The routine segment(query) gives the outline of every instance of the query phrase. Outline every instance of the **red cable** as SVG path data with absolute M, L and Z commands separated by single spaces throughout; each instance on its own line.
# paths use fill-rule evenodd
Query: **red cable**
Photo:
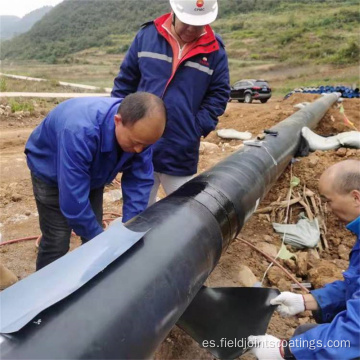
M 39 244 L 41 239 L 41 235 L 39 236 L 37 236 L 22 238 L 10 240 L 3 242 L 0 243 L 0 246 L 25 241 L 36 240 L 36 244 L 35 242 L 36 247 L 39 247 Z M 111 212 L 107 212 L 102 215 L 111 215 L 117 217 L 121 217 L 121 214 Z M 115 219 L 104 219 L 103 221 L 105 226 L 105 230 L 107 228 L 109 224 L 107 223 L 112 221 Z M 113 180 L 114 183 L 121 186 L 121 183 L 115 179 L 116 180 Z M 71 236 L 76 235 L 73 231 L 71 234 Z
M 29 237 L 16 239 L 3 242 L 0 243 L 0 246 L 6 245 L 8 244 L 17 243 L 17 242 L 33 240 L 38 239 L 38 236 L 32 236 L 34 237 Z
M 290 273 L 276 260 L 261 250 L 255 247 L 254 245 L 247 241 L 239 237 L 236 237 L 236 239 L 241 241 L 260 253 L 265 257 L 271 262 L 273 263 L 277 266 L 292 280 L 304 291 L 307 293 L 310 293 L 310 291 L 306 288 Z
M 35 245 L 37 247 L 39 247 L 40 242 L 42 235 L 38 235 L 40 236 L 35 236 L 23 238 L 16 239 L 10 240 L 3 242 L 0 243 L 0 246 L 11 244 L 24 241 L 36 240 Z M 109 223 L 116 219 L 105 218 L 107 219 L 103 219 L 105 230 L 109 225 Z M 104 215 L 110 215 L 118 217 L 122 216 L 121 215 L 117 213 L 104 213 Z M 71 236 L 76 236 L 76 233 L 72 231 Z

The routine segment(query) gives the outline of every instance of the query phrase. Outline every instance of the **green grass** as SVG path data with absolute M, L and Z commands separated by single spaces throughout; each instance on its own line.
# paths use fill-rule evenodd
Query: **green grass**
M 2 72 L 11 74 L 27 76 L 52 80 L 53 85 L 60 80 L 66 82 L 83 84 L 96 86 L 100 88 L 113 87 L 113 78 L 117 75 L 122 56 L 116 55 L 107 55 L 104 51 L 100 57 L 97 50 L 87 52 L 73 55 L 80 61 L 67 64 L 46 64 L 36 61 L 10 61 L 8 60 L 2 61 Z M 61 87 L 52 86 L 49 91 L 63 92 Z M 69 92 L 80 91 L 84 91 L 72 88 L 68 88 Z M 36 86 L 40 87 L 42 83 L 38 83 Z M 9 85 L 7 91 L 18 91 L 16 90 L 9 90 Z M 20 88 L 17 84 L 15 88 Z M 30 91 L 28 90 L 18 90 L 21 91 Z M 36 92 L 41 90 L 32 90 Z
M 35 112 L 34 111 L 34 106 L 32 102 L 26 101 L 20 100 L 22 101 L 16 101 L 15 99 L 11 99 L 9 103 L 11 110 L 13 113 L 23 111 L 27 111 L 31 113 Z
M 7 83 L 5 79 L 6 78 L 0 78 L 0 92 L 6 92 L 7 90 Z
M 262 11 L 234 11 L 223 2 L 222 9 L 227 11 L 225 16 L 214 23 L 215 30 L 220 33 L 226 45 L 229 61 L 231 83 L 244 78 L 255 78 L 268 80 L 275 94 L 282 95 L 295 88 L 325 84 L 359 85 L 359 70 L 360 44 L 359 40 L 360 24 L 360 0 L 336 0 L 290 1 L 266 0 Z M 135 32 L 126 32 L 110 33 L 105 37 L 102 45 L 78 52 L 56 57 L 53 62 L 43 63 L 32 60 L 20 61 L 6 60 L 2 62 L 2 71 L 10 73 L 44 78 L 54 80 L 54 85 L 57 80 L 92 85 L 102 88 L 112 87 L 114 78 L 117 74 L 125 52 L 132 40 Z M 6 80 L 5 84 L 0 83 L 0 87 L 5 86 L 9 92 L 10 84 Z M 255 2 L 251 0 L 243 0 L 242 4 Z
M 339 2 L 333 2 L 327 1 L 323 2 L 315 1 L 301 4 L 288 2 L 283 4 L 275 11 L 234 14 L 230 19 L 221 19 L 215 23 L 215 28 L 223 37 L 227 46 L 227 50 L 230 55 L 240 60 L 278 61 L 292 65 L 300 62 L 318 64 L 331 64 L 335 65 L 354 64 L 359 63 L 359 38 L 360 24 L 359 1 L 345 1 Z M 235 29 L 234 24 L 241 24 Z
M 214 22 L 213 27 L 222 36 L 225 41 L 230 58 L 246 61 L 278 61 L 291 64 L 307 61 L 317 64 L 331 64 L 335 65 L 354 64 L 358 62 L 360 19 L 360 0 L 223 0 L 220 4 L 220 15 L 218 20 Z M 148 6 L 134 6 L 134 0 L 123 0 L 121 15 L 117 15 L 118 5 L 116 1 L 100 2 L 96 1 L 78 2 L 65 2 L 39 23 L 29 32 L 9 42 L 2 43 L 2 58 L 35 59 L 51 64 L 91 65 L 82 57 L 77 55 L 96 48 L 105 55 L 124 55 L 142 21 L 151 19 L 165 11 L 168 1 L 164 0 L 148 0 Z
M 295 88 L 309 86 L 316 86 L 324 84 L 352 86 L 354 84 L 359 85 L 359 69 L 357 65 L 350 65 L 336 66 L 329 64 L 311 64 L 311 62 L 296 64 L 298 63 L 290 64 L 272 61 L 243 61 L 235 59 L 230 59 L 229 63 L 230 67 L 231 83 L 244 78 L 255 78 L 268 80 L 273 90 L 274 95 L 284 95 Z M 42 77 L 50 79 L 54 75 L 54 81 L 38 83 L 10 79 L 6 79 L 7 91 L 36 91 L 34 87 L 45 86 L 47 88 L 38 88 L 38 91 L 61 92 L 65 91 L 65 87 L 59 87 L 58 80 L 73 82 L 98 86 L 99 88 L 112 87 L 114 78 L 117 74 L 120 60 L 116 63 L 112 55 L 105 55 L 101 57 L 102 65 L 96 65 L 96 61 L 100 61 L 97 56 L 92 56 L 89 51 L 84 57 L 89 64 L 80 66 L 76 64 L 64 65 L 54 65 L 32 62 L 11 62 L 11 64 L 6 62 L 2 64 L 3 72 L 8 73 L 22 74 L 33 77 Z M 79 91 L 83 92 L 85 90 L 76 90 L 69 88 L 69 91 Z M 103 64 L 112 64 L 111 66 Z

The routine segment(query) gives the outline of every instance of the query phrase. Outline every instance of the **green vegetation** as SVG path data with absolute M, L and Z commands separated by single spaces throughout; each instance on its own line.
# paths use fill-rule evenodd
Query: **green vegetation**
M 245 61 L 254 60 L 258 61 L 283 62 L 293 64 L 308 62 L 339 65 L 356 63 L 359 59 L 359 37 L 360 23 L 359 0 L 221 0 L 219 18 L 214 24 L 214 28 L 224 38 L 230 58 Z M 123 54 L 127 51 L 135 33 L 143 22 L 150 20 L 169 10 L 168 0 L 109 0 L 105 1 L 91 0 L 83 1 L 74 0 L 63 2 L 52 10 L 27 33 L 2 43 L 1 59 L 34 59 L 52 64 L 59 63 L 72 63 L 77 61 L 74 56 L 77 52 L 92 48 L 104 50 L 106 54 Z
M 7 83 L 5 79 L 4 78 L 0 78 L 0 92 L 6 92 L 7 90 Z
M 143 22 L 154 18 L 169 8 L 168 0 L 143 0 L 139 1 L 129 0 L 114 0 L 100 1 L 96 0 L 78 1 L 72 0 L 61 3 L 45 16 L 28 32 L 2 44 L 1 58 L 34 59 L 51 63 L 56 63 L 66 56 L 88 48 L 99 47 L 106 48 L 111 52 L 117 53 L 126 51 L 135 33 Z M 127 34 L 126 41 L 118 43 L 117 36 Z
M 13 113 L 21 111 L 29 111 L 27 112 L 33 113 L 34 111 L 34 106 L 32 102 L 24 101 L 17 101 L 13 99 L 11 99 L 9 103 L 11 110 Z
M 335 1 L 326 0 L 322 1 L 297 1 L 277 2 L 278 5 L 265 11 L 256 10 L 247 14 L 239 13 L 228 18 L 216 21 L 215 28 L 223 37 L 227 46 L 230 57 L 235 57 L 241 60 L 264 60 L 280 62 L 294 65 L 309 62 L 317 64 L 354 64 L 358 62 L 359 36 L 360 24 L 359 1 Z M 234 30 L 234 24 L 242 24 L 238 30 Z M 264 1 L 268 5 L 272 1 Z
M 352 85 L 360 83 L 358 66 L 360 54 L 359 32 L 360 28 L 359 0 L 220 0 L 220 11 L 218 20 L 213 24 L 214 29 L 223 37 L 227 49 L 232 83 L 241 78 L 264 78 L 270 82 L 275 94 L 283 94 L 290 90 L 299 86 L 316 86 L 323 83 Z M 121 61 L 141 24 L 170 10 L 168 0 L 90 0 L 84 1 L 70 0 L 62 3 L 51 11 L 27 33 L 1 44 L 2 71 L 29 76 L 93 85 L 100 88 L 111 87 Z M 0 83 L 2 91 L 21 87 L 7 80 Z M 51 86 L 56 91 L 62 91 L 57 82 L 53 81 L 38 86 Z

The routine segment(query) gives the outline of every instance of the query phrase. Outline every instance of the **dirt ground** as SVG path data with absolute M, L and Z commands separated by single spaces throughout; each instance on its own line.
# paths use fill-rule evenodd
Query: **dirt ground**
M 0 172 L 0 223 L 1 241 L 39 235 L 38 216 L 32 193 L 30 177 L 23 152 L 25 143 L 29 135 L 36 125 L 40 123 L 47 111 L 57 104 L 56 100 L 46 101 L 32 100 L 34 110 L 11 113 L 8 99 L 1 99 L 0 104 Z M 283 120 L 295 112 L 293 105 L 305 101 L 314 101 L 319 96 L 307 94 L 294 94 L 289 99 L 273 98 L 266 104 L 254 103 L 253 104 L 229 103 L 225 114 L 221 117 L 218 128 L 231 128 L 241 131 L 250 131 L 255 135 Z M 243 265 L 248 266 L 260 281 L 269 264 L 263 256 L 239 241 L 234 241 L 230 246 L 209 278 L 206 285 L 214 287 L 227 286 L 242 286 L 239 282 L 239 268 Z M 327 269 L 321 276 L 324 281 L 341 278 L 341 270 L 345 270 L 348 264 L 348 255 L 355 239 L 332 214 L 326 213 L 326 219 L 328 248 L 320 252 L 320 263 Z M 342 149 L 323 152 L 318 151 L 298 160 L 292 167 L 292 175 L 298 177 L 303 185 L 317 194 L 317 184 L 320 174 L 329 166 L 343 159 L 360 158 L 360 150 Z M 197 343 L 175 326 L 155 355 L 155 359 L 213 359 L 212 355 L 199 347 Z M 16 274 L 20 280 L 35 271 L 36 248 L 33 240 L 0 246 L 1 262 Z M 270 244 L 279 249 L 281 238 L 273 230 L 269 214 L 254 214 L 245 225 L 240 236 L 263 249 L 264 243 Z M 204 141 L 218 145 L 210 150 L 207 146 L 200 156 L 199 173 L 210 168 L 222 159 L 238 149 L 242 142 L 238 140 L 221 140 L 214 131 Z M 319 135 L 329 135 L 352 130 L 343 122 L 343 116 L 335 104 L 325 116 L 315 130 Z M 268 333 L 278 337 L 289 338 L 298 324 L 311 321 L 310 314 L 306 313 L 296 318 L 282 320 L 275 313 L 269 326 Z M 290 175 L 290 166 L 284 173 L 260 205 L 262 208 L 279 199 L 284 200 L 289 189 Z M 347 118 L 360 130 L 360 99 L 345 99 L 343 104 Z M 276 277 L 272 268 L 263 285 L 277 287 L 283 290 L 290 290 L 291 282 L 282 274 Z M 302 282 L 308 282 L 310 266 L 303 271 L 299 271 L 299 264 L 292 260 L 288 261 L 279 260 L 283 265 Z M 103 211 L 121 213 L 121 201 L 106 200 Z M 302 210 L 301 204 L 293 204 L 289 223 L 296 223 L 297 214 Z M 72 248 L 79 246 L 79 240 L 73 236 L 72 241 Z M 298 251 L 288 247 L 294 254 L 307 253 L 307 250 Z M 329 275 L 329 265 L 337 268 Z M 108 192 L 117 188 L 112 185 L 107 188 Z

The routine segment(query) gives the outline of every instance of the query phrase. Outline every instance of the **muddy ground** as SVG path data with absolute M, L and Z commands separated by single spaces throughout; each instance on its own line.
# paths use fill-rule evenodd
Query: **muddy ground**
M 23 151 L 26 140 L 31 132 L 44 116 L 59 101 L 53 100 L 31 100 L 33 107 L 30 111 L 20 111 L 13 113 L 10 108 L 11 99 L 2 99 L 0 103 L 0 168 L 1 172 L 0 185 L 0 223 L 1 241 L 39 235 L 38 217 L 32 191 L 30 178 Z M 319 96 L 307 94 L 295 94 L 288 99 L 274 98 L 265 104 L 254 102 L 253 104 L 229 103 L 226 112 L 220 120 L 218 129 L 231 128 L 241 131 L 250 131 L 255 135 L 283 120 L 295 112 L 293 105 L 305 101 L 314 101 Z M 238 241 L 234 241 L 223 255 L 219 263 L 207 281 L 207 286 L 242 286 L 239 277 L 239 268 L 244 265 L 248 266 L 259 281 L 270 264 L 261 254 Z M 331 281 L 336 278 L 341 278 L 341 270 L 345 270 L 348 264 L 348 255 L 355 239 L 333 215 L 327 212 L 324 205 L 325 222 L 327 227 L 328 248 L 316 250 L 320 258 L 317 264 L 323 265 L 325 269 L 314 282 L 316 286 L 321 286 L 321 282 Z M 342 149 L 323 152 L 318 151 L 294 163 L 292 167 L 292 175 L 298 177 L 301 181 L 299 188 L 305 185 L 317 195 L 317 182 L 321 173 L 329 166 L 344 159 L 360 158 L 360 150 Z M 175 326 L 155 355 L 155 359 L 213 359 L 212 355 L 200 347 L 188 336 Z M 16 274 L 20 280 L 32 273 L 35 268 L 36 248 L 33 240 L 0 246 L 1 262 Z M 271 223 L 273 214 L 254 214 L 242 229 L 241 236 L 259 248 L 266 249 L 270 253 L 280 247 L 281 239 L 273 230 Z M 216 144 L 217 148 L 206 146 L 200 157 L 199 172 L 210 168 L 223 158 L 237 150 L 242 142 L 237 140 L 221 140 L 214 131 L 203 141 Z M 306 313 L 296 318 L 282 320 L 275 313 L 269 326 L 268 333 L 278 337 L 289 338 L 298 324 L 312 320 L 310 314 Z M 334 105 L 325 116 L 317 127 L 316 132 L 321 135 L 328 135 L 351 130 L 344 122 L 338 107 Z M 310 280 L 311 265 L 306 249 L 301 251 L 288 247 L 309 265 L 303 266 L 293 260 L 280 262 L 303 283 Z M 276 200 L 284 200 L 289 189 L 290 175 L 290 166 L 284 173 L 260 205 L 261 209 Z M 291 283 L 284 274 L 271 269 L 263 285 L 277 287 L 283 290 L 290 290 Z M 360 130 L 360 99 L 345 99 L 343 105 L 347 116 Z M 114 201 L 107 199 L 103 211 L 121 213 L 121 201 Z M 302 206 L 298 203 L 291 207 L 290 222 L 295 223 L 299 212 L 303 210 Z M 72 237 L 72 248 L 79 246 L 79 239 Z M 107 192 L 116 189 L 116 186 L 108 186 Z

